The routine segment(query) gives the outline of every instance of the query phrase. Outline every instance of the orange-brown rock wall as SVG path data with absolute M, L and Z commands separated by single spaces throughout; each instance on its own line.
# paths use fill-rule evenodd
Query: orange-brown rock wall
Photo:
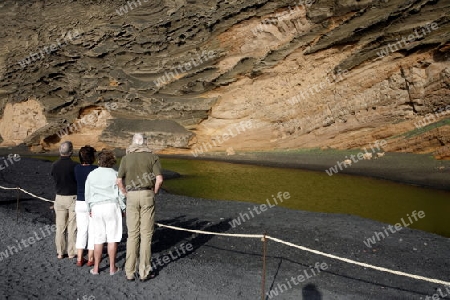
M 0 11 L 0 81 L 0 131 L 3 147 L 24 143 L 34 151 L 55 150 L 61 141 L 70 139 L 78 146 L 89 144 L 99 147 L 125 148 L 133 132 L 140 131 L 148 134 L 153 149 L 168 153 L 189 153 L 197 151 L 227 151 L 230 155 L 239 151 L 311 148 L 359 148 L 378 139 L 386 139 L 386 151 L 431 153 L 440 158 L 448 157 L 448 115 L 443 114 L 425 122 L 423 118 L 450 105 L 450 3 L 446 1 L 367 0 L 281 1 L 254 0 L 248 1 L 148 1 L 132 6 L 126 1 L 78 1 L 67 3 L 55 1 L 32 1 L 25 3 L 5 0 Z M 93 117 L 92 122 L 81 122 L 88 114 Z

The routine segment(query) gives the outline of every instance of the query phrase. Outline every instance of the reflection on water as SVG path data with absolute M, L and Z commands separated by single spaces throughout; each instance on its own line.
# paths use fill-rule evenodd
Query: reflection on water
M 435 190 L 400 184 L 382 180 L 338 174 L 331 177 L 322 172 L 287 169 L 209 161 L 162 158 L 163 168 L 179 172 L 183 177 L 165 181 L 163 187 L 171 193 L 210 199 L 238 200 L 256 203 L 266 203 L 266 199 L 270 200 L 279 192 L 289 192 L 291 196 L 289 200 L 285 200 L 279 205 L 288 208 L 309 211 L 351 214 L 392 224 L 399 223 L 414 211 L 424 211 L 425 217 L 411 224 L 410 227 L 450 237 L 450 192 Z

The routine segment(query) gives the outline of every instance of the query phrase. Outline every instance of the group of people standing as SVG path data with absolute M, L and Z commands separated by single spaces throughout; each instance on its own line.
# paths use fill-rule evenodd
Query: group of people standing
M 151 242 L 154 230 L 155 212 L 155 196 L 161 187 L 163 180 L 160 158 L 147 147 L 143 134 L 134 134 L 131 145 L 127 149 L 127 154 L 122 158 L 118 172 L 113 168 L 117 161 L 113 151 L 103 150 L 97 156 L 98 166 L 94 165 L 96 149 L 86 145 L 79 150 L 79 164 L 71 159 L 73 152 L 73 146 L 70 141 L 62 142 L 59 149 L 60 158 L 52 164 L 51 174 L 55 183 L 56 194 L 54 207 L 56 218 L 56 232 L 55 241 L 58 260 L 66 257 L 73 258 L 77 257 L 77 266 L 81 267 L 85 264 L 91 267 L 90 274 L 98 275 L 103 252 L 103 246 L 106 242 L 109 259 L 110 275 L 116 275 L 120 270 L 116 265 L 116 260 L 118 244 L 122 238 L 122 218 L 125 217 L 128 233 L 126 248 L 125 275 L 127 280 L 134 281 L 137 269 L 141 282 L 155 277 L 155 272 L 151 266 Z M 88 248 L 88 259 L 84 259 L 84 251 Z

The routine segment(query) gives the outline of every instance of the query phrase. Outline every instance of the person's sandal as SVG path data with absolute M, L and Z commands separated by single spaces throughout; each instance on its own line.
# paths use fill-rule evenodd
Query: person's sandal
M 116 274 L 121 270 L 120 267 L 117 267 L 115 272 L 110 272 L 110 276 L 112 276 Z
M 145 282 L 149 280 L 154 279 L 156 276 L 156 272 L 153 272 L 153 271 L 149 273 L 146 278 L 141 278 L 140 280 L 141 282 Z
M 76 266 L 77 265 L 78 267 L 82 267 L 86 262 L 86 260 L 82 257 L 80 261 L 77 260 Z
M 91 267 L 95 265 L 95 263 L 93 259 L 92 261 L 88 261 L 86 265 L 89 267 Z
M 99 275 L 99 273 L 95 273 L 93 268 L 92 270 L 91 268 L 90 273 L 90 274 L 95 275 Z

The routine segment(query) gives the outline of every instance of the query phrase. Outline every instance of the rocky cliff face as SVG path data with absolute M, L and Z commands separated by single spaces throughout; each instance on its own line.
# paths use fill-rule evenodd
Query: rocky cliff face
M 26 143 L 34 151 L 53 150 L 62 140 L 72 140 L 77 148 L 87 143 L 98 147 L 125 148 L 133 132 L 140 131 L 149 134 L 151 146 L 163 152 L 192 153 L 198 155 L 206 151 L 234 151 L 309 148 L 358 148 L 381 139 L 387 140 L 385 151 L 433 152 L 439 158 L 450 158 L 450 2 L 445 0 L 345 0 L 269 1 L 263 0 L 193 1 L 59 1 L 55 0 L 18 2 L 6 0 L 0 4 L 0 101 L 2 147 Z

